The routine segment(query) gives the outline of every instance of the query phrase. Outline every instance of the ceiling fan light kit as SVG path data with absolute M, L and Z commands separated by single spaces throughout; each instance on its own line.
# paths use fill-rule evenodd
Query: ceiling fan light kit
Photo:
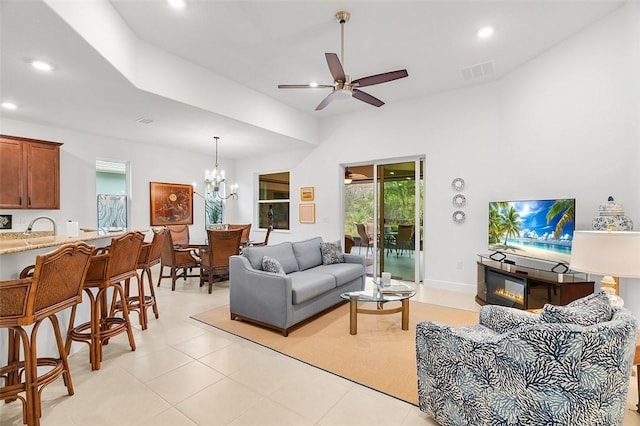
M 332 92 L 327 95 L 316 108 L 316 112 L 323 109 L 334 99 L 347 99 L 352 97 L 361 101 L 377 107 L 384 105 L 383 101 L 359 89 L 361 87 L 365 87 L 379 84 L 407 77 L 408 73 L 406 69 L 383 73 L 360 78 L 352 81 L 349 76 L 345 73 L 342 65 L 344 62 L 344 24 L 349 21 L 351 16 L 349 12 L 345 11 L 340 11 L 335 14 L 336 18 L 341 27 L 341 57 L 334 53 L 325 53 L 325 58 L 334 81 L 332 85 L 315 83 L 305 84 L 293 84 L 289 85 L 285 84 L 278 85 L 278 88 L 285 89 L 322 88 L 332 88 Z

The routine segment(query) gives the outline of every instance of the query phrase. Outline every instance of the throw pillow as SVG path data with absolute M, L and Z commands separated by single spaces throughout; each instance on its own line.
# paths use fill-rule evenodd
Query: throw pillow
M 277 259 L 267 256 L 263 256 L 262 263 L 262 269 L 265 271 L 282 275 L 286 275 L 280 263 Z
M 322 259 L 323 265 L 327 265 L 339 263 L 344 263 L 344 256 L 342 252 L 341 243 L 339 240 L 334 243 L 328 242 L 322 242 L 321 247 Z
M 558 306 L 547 304 L 543 307 L 540 318 L 544 321 L 554 323 L 570 323 L 584 326 L 588 326 L 607 321 L 611 319 L 613 312 L 608 296 L 603 292 L 599 292 L 572 302 L 565 306 Z

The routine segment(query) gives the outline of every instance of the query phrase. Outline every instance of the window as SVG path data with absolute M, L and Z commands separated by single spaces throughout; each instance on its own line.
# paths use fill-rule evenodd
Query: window
M 98 228 L 115 230 L 120 229 L 126 229 L 129 222 L 128 203 L 129 185 L 129 176 L 130 166 L 128 161 L 110 160 L 96 159 L 96 178 L 97 212 Z
M 259 228 L 266 229 L 271 222 L 273 229 L 277 229 L 290 230 L 290 172 L 280 172 L 278 173 L 260 174 L 258 182 L 259 187 L 258 194 L 258 224 Z

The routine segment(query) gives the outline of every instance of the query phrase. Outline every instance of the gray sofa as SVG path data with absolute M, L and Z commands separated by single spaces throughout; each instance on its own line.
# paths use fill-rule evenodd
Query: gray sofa
M 231 256 L 229 265 L 230 295 L 230 311 L 232 319 L 244 319 L 279 330 L 286 337 L 291 327 L 341 302 L 340 293 L 364 290 L 366 276 L 364 258 L 354 254 L 343 254 L 344 262 L 324 265 L 321 249 L 322 238 L 318 237 L 298 242 L 284 242 L 279 244 L 261 247 L 246 247 L 241 255 Z M 263 271 L 262 262 L 264 255 L 278 260 L 285 274 Z

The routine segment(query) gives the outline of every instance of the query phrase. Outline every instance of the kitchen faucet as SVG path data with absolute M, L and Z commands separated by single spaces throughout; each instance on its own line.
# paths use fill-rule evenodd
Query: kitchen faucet
M 56 223 L 54 219 L 48 216 L 39 216 L 35 218 L 28 224 L 28 226 L 26 230 L 25 229 L 24 235 L 29 235 L 32 233 L 32 229 L 35 222 L 41 219 L 45 219 L 51 222 L 53 226 L 53 235 L 57 237 L 57 227 Z

